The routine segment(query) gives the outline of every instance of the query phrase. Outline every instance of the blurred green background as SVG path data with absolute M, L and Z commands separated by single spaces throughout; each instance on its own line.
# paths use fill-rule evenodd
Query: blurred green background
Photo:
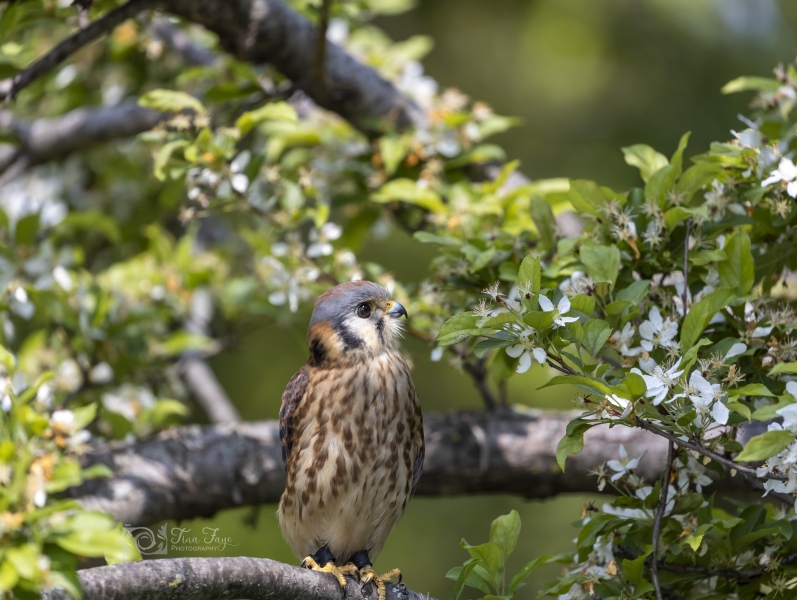
M 777 63 L 793 60 L 797 43 L 797 3 L 771 0 L 531 0 L 423 0 L 410 13 L 377 21 L 396 40 L 420 33 L 431 36 L 437 44 L 425 63 L 427 72 L 444 87 L 455 87 L 492 105 L 498 113 L 522 117 L 523 125 L 497 139 L 513 158 L 521 159 L 523 172 L 533 178 L 561 177 L 590 178 L 620 190 L 637 183 L 636 170 L 624 165 L 620 147 L 642 141 L 669 155 L 683 132 L 693 131 L 687 155 L 703 151 L 712 140 L 728 140 L 731 130 L 743 127 L 735 116 L 746 111 L 748 95 L 720 96 L 721 85 L 742 74 L 768 75 Z M 578 518 L 584 497 L 560 497 L 544 502 L 528 502 L 516 497 L 487 496 L 440 499 L 415 498 L 377 563 L 377 571 L 400 567 L 410 588 L 442 599 L 449 597 L 451 586 L 444 573 L 467 557 L 457 544 L 462 537 L 475 544 L 486 540 L 492 518 L 515 508 L 524 522 L 512 565 L 516 568 L 539 555 L 569 550 L 577 531 L 570 524 Z M 304 328 L 269 325 L 239 334 L 235 346 L 213 360 L 213 367 L 246 419 L 276 419 L 283 386 L 305 359 Z M 251 511 L 243 509 L 180 525 L 199 536 L 203 527 L 212 527 L 237 545 L 207 555 L 248 555 L 295 561 L 280 535 L 274 506 L 263 506 L 255 529 L 242 521 Z M 425 410 L 478 408 L 481 402 L 467 380 L 443 363 L 430 363 L 428 348 L 408 339 L 403 348 L 414 363 L 414 377 Z M 360 254 L 390 267 L 402 281 L 420 281 L 426 274 L 431 253 L 398 231 L 370 243 Z M 570 393 L 536 390 L 547 374 L 533 370 L 512 380 L 510 401 L 536 407 L 568 409 Z M 556 573 L 557 566 L 536 571 L 519 597 L 532 599 L 542 584 Z

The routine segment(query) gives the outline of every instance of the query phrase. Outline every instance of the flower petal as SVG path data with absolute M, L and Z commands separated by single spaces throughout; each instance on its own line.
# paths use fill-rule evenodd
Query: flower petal
M 516 370 L 517 373 L 525 373 L 530 367 L 532 363 L 531 359 L 531 355 L 527 352 L 526 352 L 521 355 L 520 359 L 519 364 Z
M 714 420 L 718 423 L 723 425 L 727 424 L 729 416 L 730 411 L 721 401 L 717 401 L 714 405 L 711 410 L 711 415 Z
M 517 358 L 526 350 L 525 346 L 521 344 L 517 344 L 506 348 L 506 352 L 510 357 Z
M 554 310 L 554 306 L 550 299 L 543 295 L 539 295 L 538 299 L 540 307 L 544 312 L 550 312 Z
M 564 314 L 570 311 L 571 305 L 569 298 L 564 295 L 558 303 L 557 307 L 560 313 L 560 314 Z
M 532 354 L 534 359 L 541 364 L 545 364 L 547 359 L 547 355 L 546 351 L 542 348 L 533 348 Z

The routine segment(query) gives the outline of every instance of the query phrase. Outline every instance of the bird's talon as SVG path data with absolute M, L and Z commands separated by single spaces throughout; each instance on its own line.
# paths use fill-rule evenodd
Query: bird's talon
M 311 555 L 302 560 L 301 566 L 314 571 L 331 573 L 335 576 L 341 588 L 345 588 L 347 583 L 345 578 L 345 574 L 355 574 L 347 564 L 342 567 L 336 566 L 333 561 L 327 562 L 322 568 Z

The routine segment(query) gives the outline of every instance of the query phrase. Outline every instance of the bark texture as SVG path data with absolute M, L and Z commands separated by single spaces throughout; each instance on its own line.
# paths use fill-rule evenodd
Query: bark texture
M 244 598 L 251 600 L 374 600 L 377 591 L 366 586 L 364 594 L 359 583 L 350 578 L 344 593 L 333 576 L 308 570 L 267 559 L 235 557 L 231 558 L 193 558 L 149 560 L 135 563 L 126 563 L 81 570 L 78 574 L 84 593 L 84 600 L 210 600 Z M 434 600 L 425 595 L 414 592 L 401 585 L 392 584 L 387 586 L 387 600 Z M 70 597 L 61 590 L 52 590 L 43 595 L 44 600 L 65 600 Z
M 71 491 L 85 506 L 105 510 L 127 525 L 149 525 L 160 521 L 210 516 L 220 510 L 241 506 L 277 502 L 284 488 L 285 475 L 281 460 L 277 421 L 206 426 L 189 426 L 170 429 L 151 439 L 138 442 L 96 446 L 83 458 L 87 464 L 102 463 L 114 470 L 113 478 L 91 481 Z M 644 431 L 625 427 L 597 427 L 587 432 L 583 453 L 569 458 L 563 474 L 555 461 L 555 448 L 573 414 L 540 412 L 522 414 L 507 412 L 460 412 L 425 415 L 426 459 L 417 494 L 428 496 L 464 494 L 509 493 L 540 500 L 561 493 L 596 493 L 596 479 L 586 476 L 589 470 L 605 461 L 616 458 L 622 443 L 631 457 L 647 452 L 636 472 L 652 480 L 660 474 L 666 453 L 666 440 Z

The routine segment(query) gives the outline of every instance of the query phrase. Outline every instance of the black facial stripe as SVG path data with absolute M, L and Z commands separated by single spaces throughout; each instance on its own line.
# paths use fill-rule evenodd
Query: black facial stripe
M 310 353 L 312 358 L 315 363 L 319 363 L 323 362 L 324 358 L 324 349 L 322 343 L 317 338 L 313 338 L 310 342 Z
M 362 340 L 358 337 L 343 323 L 339 323 L 335 328 L 341 339 L 346 350 L 349 350 L 361 348 L 363 344 Z
M 376 323 L 376 330 L 381 344 L 385 344 L 384 333 L 384 318 L 379 318 Z

